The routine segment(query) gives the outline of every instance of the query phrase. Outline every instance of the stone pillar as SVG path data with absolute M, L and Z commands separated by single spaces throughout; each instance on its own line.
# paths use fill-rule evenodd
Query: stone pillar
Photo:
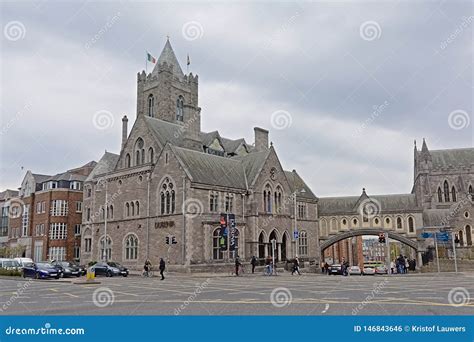
M 422 256 L 422 252 L 418 251 L 417 254 L 417 269 L 421 269 L 422 264 L 423 266 Z

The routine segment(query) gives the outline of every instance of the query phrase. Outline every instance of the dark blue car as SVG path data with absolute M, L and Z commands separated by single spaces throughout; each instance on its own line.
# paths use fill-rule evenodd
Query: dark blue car
M 24 265 L 22 269 L 22 273 L 24 278 L 29 277 L 37 279 L 47 279 L 52 278 L 59 279 L 60 275 L 58 272 L 58 270 L 48 263 L 30 263 Z

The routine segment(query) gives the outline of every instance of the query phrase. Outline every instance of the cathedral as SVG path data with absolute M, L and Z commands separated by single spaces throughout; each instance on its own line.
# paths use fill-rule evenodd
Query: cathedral
M 231 262 L 238 256 L 245 261 L 255 256 L 261 261 L 270 256 L 281 262 L 298 256 L 302 261 L 318 265 L 328 249 L 350 237 L 390 232 L 390 237 L 409 245 L 420 256 L 426 248 L 426 242 L 419 235 L 425 227 L 454 229 L 459 247 L 472 246 L 472 233 L 474 170 L 474 148 L 429 151 L 425 140 L 420 151 L 414 146 L 414 185 L 410 194 L 370 196 L 364 189 L 360 196 L 318 198 L 296 170 L 283 170 L 275 146 L 269 142 L 269 132 L 262 128 L 254 127 L 254 141 L 251 145 L 243 139 L 231 139 L 221 136 L 218 131 L 206 132 L 201 131 L 201 111 L 198 91 L 199 80 L 198 75 L 184 74 L 168 39 L 152 71 L 137 74 L 137 99 L 136 118 L 129 132 L 127 115 L 122 118 L 122 141 L 120 153 L 105 153 L 84 182 L 83 215 L 81 238 L 81 261 L 115 260 L 131 268 L 141 268 L 147 258 L 155 265 L 162 256 L 174 270 L 194 271 L 216 269 Z
M 254 127 L 254 144 L 249 144 L 243 139 L 231 139 L 221 136 L 218 131 L 206 132 L 201 131 L 201 110 L 199 106 L 198 75 L 184 74 L 168 39 L 152 72 L 147 74 L 143 71 L 137 75 L 137 105 L 135 122 L 128 133 L 128 119 L 125 115 L 122 120 L 122 146 L 119 154 L 105 153 L 84 183 L 84 204 L 81 249 L 81 261 L 85 262 L 104 259 L 118 261 L 129 267 L 141 267 L 148 258 L 155 265 L 161 256 L 168 261 L 171 268 L 191 270 L 231 262 L 237 255 L 246 261 L 253 255 L 262 260 L 269 255 L 279 261 L 293 258 L 297 255 L 304 260 L 316 260 L 319 256 L 317 220 L 317 198 L 296 170 L 289 171 L 282 168 L 275 147 L 269 143 L 269 132 L 262 128 Z

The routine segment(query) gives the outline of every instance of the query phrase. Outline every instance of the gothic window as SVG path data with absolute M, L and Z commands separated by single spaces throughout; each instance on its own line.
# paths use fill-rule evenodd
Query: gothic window
M 474 193 L 472 185 L 470 185 L 469 188 L 469 193 L 471 196 L 471 198 L 474 202 Z
M 148 97 L 148 116 L 153 117 L 154 117 L 154 96 L 150 94 Z
M 141 151 L 141 164 L 145 164 L 145 151 L 143 148 Z
M 457 196 L 455 187 L 453 185 L 451 193 L 452 197 L 452 201 L 455 202 L 457 201 Z
M 144 142 L 142 138 L 138 138 L 135 143 L 134 150 L 135 148 L 135 165 L 139 165 L 144 163 L 145 162 L 144 149 Z
M 152 147 L 150 147 L 148 152 L 149 156 L 149 162 L 152 163 L 154 162 L 154 151 Z
M 131 202 L 130 207 L 131 212 L 131 216 L 134 216 L 135 214 L 135 207 L 133 202 Z
M 233 195 L 228 193 L 225 197 L 225 212 L 228 213 L 232 213 L 233 209 Z
M 442 193 L 442 191 L 440 187 L 438 187 L 438 202 L 441 203 L 443 202 Z
M 282 209 L 282 188 L 279 186 L 278 185 L 274 194 L 274 200 L 275 208 L 277 213 L 281 213 Z
M 110 205 L 109 209 L 108 207 L 107 217 L 111 219 L 113 219 L 113 209 L 114 211 L 113 205 Z
M 414 232 L 414 221 L 412 217 L 409 217 L 408 220 L 408 224 L 409 232 L 412 233 Z
M 130 207 L 129 203 L 126 203 L 125 207 L 126 205 L 126 217 L 129 217 L 130 215 Z
M 138 240 L 137 236 L 133 234 L 130 234 L 126 237 L 125 242 L 125 259 L 128 260 L 136 260 L 138 257 Z
M 137 200 L 135 204 L 136 210 L 136 215 L 139 216 L 140 214 L 140 205 L 138 201 Z
M 264 190 L 264 211 L 267 213 L 272 213 L 272 190 L 269 184 L 267 184 Z
M 222 229 L 218 228 L 214 230 L 213 235 L 213 259 L 216 260 L 222 260 L 224 256 L 224 254 L 220 247 L 221 246 L 220 242 L 221 238 L 220 234 L 221 230 Z
M 176 111 L 176 120 L 179 121 L 183 122 L 184 120 L 184 98 L 181 96 L 179 96 L 177 100 Z
M 466 233 L 466 242 L 468 246 L 472 246 L 472 234 L 471 227 L 472 226 L 468 225 L 465 227 Z
M 306 256 L 308 253 L 307 234 L 304 230 L 300 232 L 298 241 L 299 249 L 299 255 L 302 256 Z
M 166 177 L 163 182 L 161 188 L 160 193 L 161 207 L 160 205 L 161 214 L 174 214 L 175 212 L 175 193 L 174 186 L 170 179 Z
M 445 181 L 444 184 L 444 201 L 446 202 L 450 202 L 449 190 L 449 186 L 447 181 Z
M 209 208 L 210 212 L 217 212 L 218 210 L 219 195 L 215 192 L 211 192 L 209 196 Z
M 399 216 L 397 219 L 397 229 L 402 229 L 403 227 L 402 220 Z
M 136 158 L 135 165 L 139 165 L 140 163 L 140 152 L 138 149 L 136 152 Z

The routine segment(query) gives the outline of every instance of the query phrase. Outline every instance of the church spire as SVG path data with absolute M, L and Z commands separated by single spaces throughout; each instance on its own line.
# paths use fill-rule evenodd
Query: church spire
M 428 148 L 424 137 L 423 139 L 422 152 L 428 152 Z
M 159 57 L 154 69 L 152 73 L 157 74 L 160 67 L 163 63 L 166 63 L 173 68 L 173 72 L 179 76 L 181 77 L 185 75 L 184 74 L 177 59 L 169 40 L 169 36 L 167 36 L 167 40 L 163 49 Z

